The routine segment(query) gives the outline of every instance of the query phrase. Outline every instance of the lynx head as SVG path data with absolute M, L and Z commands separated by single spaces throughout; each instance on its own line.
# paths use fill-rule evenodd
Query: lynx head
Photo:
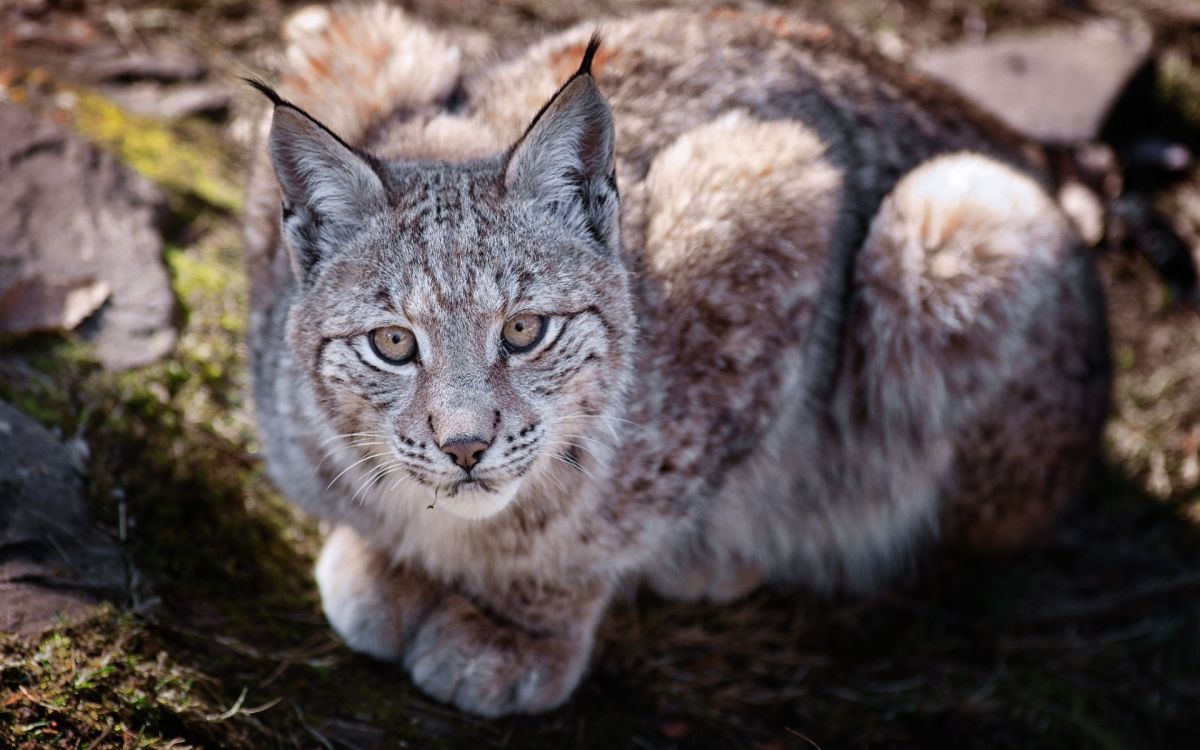
M 282 234 L 297 282 L 287 341 L 327 419 L 379 489 L 367 494 L 387 502 L 429 502 L 463 518 L 485 518 L 505 508 L 528 478 L 550 472 L 584 471 L 580 465 L 592 460 L 605 416 L 620 408 L 636 327 L 620 250 L 612 116 L 589 71 L 594 41 L 579 71 L 549 101 L 517 143 L 501 156 L 465 164 L 388 162 L 353 149 L 303 111 L 277 98 L 268 147 L 283 197 Z

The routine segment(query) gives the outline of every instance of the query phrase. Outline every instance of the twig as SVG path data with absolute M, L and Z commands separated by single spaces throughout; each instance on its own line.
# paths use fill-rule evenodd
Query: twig
M 278 704 L 282 700 L 282 696 L 279 696 L 260 705 L 255 707 L 243 709 L 239 712 L 243 716 L 249 716 L 266 711 Z
M 331 741 L 314 727 L 307 722 L 304 713 L 295 702 L 289 701 L 289 703 L 292 707 L 302 728 L 303 728 L 328 750 L 335 750 Z
M 210 715 L 206 717 L 208 721 L 215 722 L 222 722 L 231 718 L 239 712 L 248 692 L 248 686 L 243 688 L 238 698 L 230 709 L 216 716 Z
M 85 750 L 93 750 L 99 746 L 111 733 L 113 728 L 113 724 L 109 724 L 105 728 L 103 732 L 91 742 L 87 746 Z
M 818 750 L 822 750 L 821 746 L 816 742 L 807 736 L 789 727 L 785 727 L 785 731 L 793 735 L 802 739 Z

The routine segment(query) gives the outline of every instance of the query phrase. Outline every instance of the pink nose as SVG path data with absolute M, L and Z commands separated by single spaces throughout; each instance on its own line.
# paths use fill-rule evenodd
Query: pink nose
M 471 470 L 482 458 L 485 451 L 491 444 L 476 436 L 458 436 L 447 441 L 438 447 L 457 465 L 467 471 Z

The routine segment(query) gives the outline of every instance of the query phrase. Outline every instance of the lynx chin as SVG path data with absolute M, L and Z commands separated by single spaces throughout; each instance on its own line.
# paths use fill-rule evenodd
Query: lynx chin
M 250 333 L 255 401 L 269 474 L 287 496 L 332 526 L 315 573 L 328 619 L 350 648 L 403 665 L 424 692 L 486 717 L 551 709 L 568 699 L 585 672 L 597 625 L 616 589 L 642 582 L 667 598 L 728 601 L 765 584 L 866 591 L 909 569 L 924 550 L 1003 550 L 1039 531 L 1076 492 L 1096 454 L 1110 383 L 1104 308 L 1092 259 L 1051 197 L 1036 152 L 953 95 L 875 55 L 833 27 L 770 11 L 666 12 L 581 27 L 546 39 L 508 61 L 382 4 L 307 10 L 284 30 L 290 44 L 276 89 L 256 84 L 275 106 L 251 175 L 246 250 L 254 289 Z

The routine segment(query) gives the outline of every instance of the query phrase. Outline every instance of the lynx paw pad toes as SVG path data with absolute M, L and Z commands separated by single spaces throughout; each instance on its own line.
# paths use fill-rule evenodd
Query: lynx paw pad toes
M 431 616 L 422 626 L 409 648 L 405 663 L 416 685 L 431 696 L 471 713 L 492 717 L 513 713 L 534 713 L 552 709 L 564 702 L 579 681 L 586 662 L 587 645 L 568 638 L 532 634 L 492 621 L 464 601 L 460 606 L 452 604 Z

